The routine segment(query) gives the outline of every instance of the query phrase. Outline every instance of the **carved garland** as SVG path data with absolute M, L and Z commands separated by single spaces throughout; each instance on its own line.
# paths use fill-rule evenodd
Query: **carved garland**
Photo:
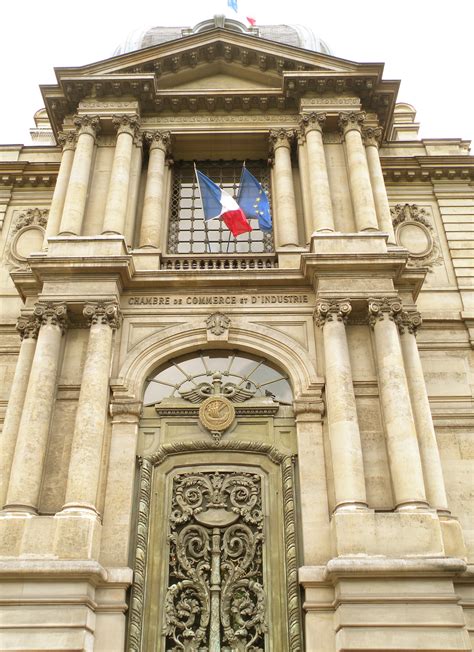
M 187 452 L 212 450 L 252 452 L 265 455 L 273 462 L 280 465 L 282 470 L 283 505 L 284 517 L 286 572 L 288 602 L 289 640 L 291 652 L 298 652 L 302 651 L 302 631 L 300 615 L 300 599 L 297 573 L 295 501 L 294 492 L 294 457 L 285 455 L 272 446 L 259 442 L 221 442 L 196 441 L 192 442 L 177 442 L 160 447 L 156 453 L 148 457 L 138 459 L 140 472 L 137 532 L 135 548 L 134 582 L 132 587 L 128 642 L 129 652 L 142 652 L 142 639 L 146 577 L 152 475 L 153 467 L 160 464 L 171 455 Z

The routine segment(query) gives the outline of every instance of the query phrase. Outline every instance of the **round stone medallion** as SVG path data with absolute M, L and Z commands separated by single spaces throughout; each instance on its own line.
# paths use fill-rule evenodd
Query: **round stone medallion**
M 231 402 L 221 396 L 218 395 L 207 398 L 201 405 L 199 411 L 199 417 L 202 424 L 210 431 L 216 431 L 221 432 L 227 429 L 232 423 L 235 417 L 235 409 Z
M 431 250 L 433 246 L 433 243 L 431 235 L 426 227 L 419 223 L 406 221 L 399 225 L 397 229 L 397 237 L 399 244 L 406 248 L 412 256 L 419 257 L 427 255 Z
M 34 252 L 41 251 L 44 237 L 44 230 L 40 227 L 36 225 L 29 225 L 19 230 L 14 237 L 11 244 L 11 252 L 14 258 L 20 262 L 26 261 L 30 254 Z

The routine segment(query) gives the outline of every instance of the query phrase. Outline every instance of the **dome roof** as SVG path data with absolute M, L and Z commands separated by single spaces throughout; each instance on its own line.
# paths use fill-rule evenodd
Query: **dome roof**
M 124 42 L 119 45 L 114 52 L 115 56 L 138 50 L 206 31 L 219 27 L 261 38 L 325 54 L 332 54 L 326 43 L 321 39 L 307 26 L 282 24 L 278 25 L 261 25 L 253 27 L 249 27 L 238 21 L 219 14 L 210 19 L 199 23 L 192 28 L 188 27 L 174 27 L 158 26 L 135 30 L 128 35 Z

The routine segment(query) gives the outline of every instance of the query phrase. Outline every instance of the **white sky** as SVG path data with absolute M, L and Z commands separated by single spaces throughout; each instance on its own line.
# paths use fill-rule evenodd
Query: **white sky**
M 474 85 L 472 43 L 474 35 L 474 0 L 468 0 L 334 0 L 327 2 L 312 0 L 239 0 L 239 15 L 255 17 L 260 24 L 290 23 L 310 26 L 330 47 L 335 56 L 361 62 L 385 62 L 385 79 L 402 79 L 398 101 L 410 102 L 417 110 L 417 119 L 421 124 L 420 136 L 427 138 L 460 137 L 474 141 Z M 180 0 L 160 2 L 147 0 L 81 0 L 75 3 L 64 0 L 3 0 L 0 6 L 0 72 L 2 92 L 0 102 L 0 143 L 29 143 L 29 128 L 33 126 L 33 113 L 43 105 L 38 84 L 55 82 L 53 67 L 81 65 L 108 58 L 132 29 L 154 25 L 174 25 L 191 26 L 218 13 L 239 17 L 227 7 L 227 0 Z

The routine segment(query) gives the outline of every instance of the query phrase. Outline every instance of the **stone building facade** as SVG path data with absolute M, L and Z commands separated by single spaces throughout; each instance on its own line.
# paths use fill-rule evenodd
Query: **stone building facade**
M 474 531 L 472 508 L 474 305 L 472 275 L 474 165 L 466 140 L 418 140 L 413 106 L 395 103 L 399 83 L 382 79 L 382 65 L 340 60 L 287 26 L 251 28 L 217 17 L 188 30 L 153 29 L 130 51 L 80 68 L 57 68 L 57 84 L 42 87 L 46 108 L 35 115 L 34 146 L 0 146 L 2 436 L 0 539 L 1 650 L 190 650 L 341 651 L 393 650 L 468 651 L 472 646 Z M 235 194 L 244 161 L 269 195 L 273 218 L 272 232 L 253 231 L 234 240 L 218 220 L 205 227 L 193 165 Z

